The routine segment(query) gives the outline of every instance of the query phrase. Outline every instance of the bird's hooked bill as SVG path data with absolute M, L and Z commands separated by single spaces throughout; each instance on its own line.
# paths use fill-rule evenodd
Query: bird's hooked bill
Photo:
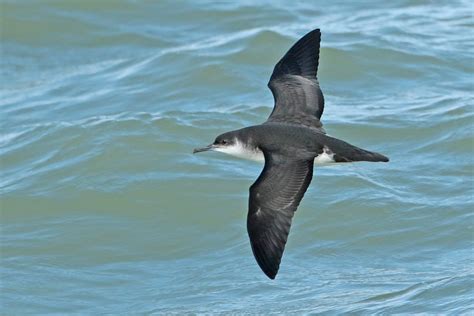
M 212 150 L 214 146 L 212 145 L 214 144 L 211 144 L 205 147 L 199 148 L 197 148 L 193 149 L 193 154 L 206 151 Z

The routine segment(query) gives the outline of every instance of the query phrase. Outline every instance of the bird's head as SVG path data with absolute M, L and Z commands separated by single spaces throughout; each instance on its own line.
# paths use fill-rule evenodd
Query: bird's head
M 231 149 L 235 147 L 236 147 L 238 143 L 237 136 L 235 132 L 227 132 L 216 137 L 216 138 L 213 143 L 205 147 L 199 148 L 195 148 L 192 153 L 197 153 L 207 151 L 216 151 L 225 152 L 233 150 Z

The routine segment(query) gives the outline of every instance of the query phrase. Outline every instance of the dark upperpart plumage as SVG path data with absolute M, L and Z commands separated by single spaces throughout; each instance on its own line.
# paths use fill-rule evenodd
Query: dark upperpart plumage
M 247 227 L 253 253 L 260 267 L 269 278 L 274 279 L 278 271 L 294 215 L 312 179 L 314 163 L 334 162 L 375 161 L 387 162 L 388 158 L 383 155 L 365 150 L 329 136 L 325 132 L 320 121 L 324 108 L 324 99 L 317 77 L 321 32 L 317 29 L 308 33 L 295 44 L 290 49 L 276 65 L 272 74 L 268 85 L 272 92 L 275 100 L 274 108 L 267 121 L 262 124 L 228 132 L 218 136 L 214 143 L 204 148 L 194 149 L 194 153 L 209 150 L 222 151 L 233 155 L 257 158 L 263 155 L 265 163 L 263 170 L 258 178 L 250 188 Z
M 317 79 L 317 73 L 319 62 L 319 55 L 321 34 L 319 28 L 308 33 L 293 45 L 290 49 L 276 65 L 270 79 L 268 85 L 273 94 L 275 101 L 275 106 L 267 122 L 278 122 L 291 123 L 305 126 L 311 128 L 321 129 L 322 125 L 320 119 L 324 109 L 324 98 Z

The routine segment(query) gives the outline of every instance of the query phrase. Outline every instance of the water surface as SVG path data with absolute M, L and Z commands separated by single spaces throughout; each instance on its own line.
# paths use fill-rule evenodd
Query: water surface
M 364 1 L 306 2 L 267 1 L 215 2 L 51 0 L 42 1 L 4 0 L 1 5 L 1 97 L 0 101 L 1 213 L 1 310 L 8 315 L 64 313 L 160 314 L 179 313 L 362 313 L 474 313 L 473 248 L 474 145 L 473 140 L 473 13 L 470 1 L 392 1 L 388 4 Z M 327 133 L 359 146 L 386 154 L 392 160 L 387 164 L 362 163 L 316 169 L 312 183 L 296 215 L 278 277 L 273 282 L 265 277 L 252 256 L 246 230 L 248 188 L 261 171 L 262 165 L 213 154 L 192 156 L 192 148 L 208 144 L 219 133 L 266 121 L 274 101 L 266 85 L 275 63 L 298 38 L 317 26 L 323 31 L 319 78 L 327 102 L 323 120 Z

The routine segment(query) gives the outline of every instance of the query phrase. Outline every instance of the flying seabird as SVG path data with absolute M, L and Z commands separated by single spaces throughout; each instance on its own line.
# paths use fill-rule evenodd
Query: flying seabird
M 257 180 L 251 185 L 250 190 L 247 223 L 247 228 L 253 253 L 259 266 L 269 278 L 274 279 L 278 271 L 294 214 L 312 179 L 314 164 L 341 163 L 360 161 L 383 162 L 390 161 L 386 156 L 359 148 L 341 140 L 328 136 L 322 126 L 320 119 L 324 109 L 324 99 L 317 77 L 321 34 L 319 29 L 315 29 L 304 36 L 295 44 L 290 49 L 275 66 L 268 85 L 273 94 L 275 103 L 272 112 L 265 123 L 221 134 L 207 147 L 194 149 L 193 153 L 208 151 L 216 151 L 251 160 L 264 161 L 264 168 Z

